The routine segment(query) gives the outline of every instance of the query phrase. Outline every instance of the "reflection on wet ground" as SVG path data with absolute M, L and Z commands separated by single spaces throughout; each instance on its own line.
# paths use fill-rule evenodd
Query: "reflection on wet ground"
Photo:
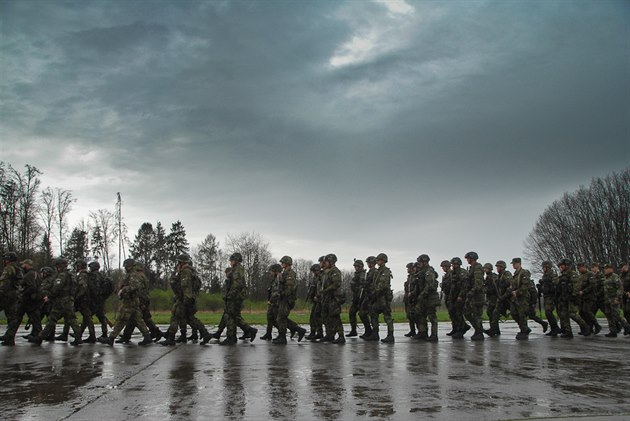
M 45 344 L 38 348 L 20 340 L 14 348 L 0 348 L 0 410 L 4 419 L 182 419 L 273 420 L 420 419 L 513 419 L 613 415 L 620 419 L 630 413 L 629 337 L 606 338 L 602 336 L 569 340 L 547 338 L 536 330 L 527 341 L 514 341 L 515 325 L 505 322 L 502 336 L 481 342 L 453 341 L 440 331 L 440 343 L 422 343 L 403 337 L 405 325 L 397 325 L 396 344 L 390 345 L 349 339 L 345 346 L 292 341 L 285 347 L 258 340 L 227 348 L 213 344 L 204 347 L 194 344 L 165 347 L 83 345 L 76 348 L 63 343 Z

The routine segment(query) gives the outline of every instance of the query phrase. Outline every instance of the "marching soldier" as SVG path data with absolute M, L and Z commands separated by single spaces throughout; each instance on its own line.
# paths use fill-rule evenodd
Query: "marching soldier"
M 385 266 L 388 260 L 387 254 L 381 253 L 376 256 L 376 263 L 378 267 L 374 280 L 372 295 L 371 318 L 372 333 L 369 337 L 365 337 L 366 340 L 378 341 L 380 339 L 379 334 L 379 315 L 383 313 L 385 322 L 387 325 L 387 337 L 380 341 L 384 343 L 394 343 L 394 331 L 393 320 L 391 316 L 391 302 L 393 298 L 393 294 L 391 288 L 391 281 L 392 277 L 390 269 Z
M 554 269 L 551 261 L 543 261 L 542 264 L 543 275 L 539 282 L 539 289 L 543 297 L 545 311 L 545 315 L 549 324 L 550 330 L 546 335 L 547 336 L 555 337 L 561 333 L 558 323 L 553 311 L 557 309 L 557 303 L 558 275 Z
M 349 319 L 351 326 L 351 331 L 345 336 L 349 337 L 353 337 L 357 336 L 357 314 L 360 305 L 362 285 L 366 276 L 366 271 L 364 268 L 364 263 L 360 260 L 355 260 L 353 265 L 355 270 L 352 280 L 350 282 L 350 287 L 352 295 L 352 300 L 349 312 Z

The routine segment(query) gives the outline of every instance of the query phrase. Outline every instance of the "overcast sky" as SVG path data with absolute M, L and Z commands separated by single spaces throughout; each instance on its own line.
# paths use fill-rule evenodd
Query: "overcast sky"
M 229 233 L 256 231 L 270 242 L 274 256 L 313 259 L 331 252 L 338 254 L 340 268 L 351 269 L 353 259 L 383 252 L 389 254 L 396 289 L 401 289 L 406 273 L 404 265 L 422 253 L 430 254 L 432 265 L 475 249 L 482 263 L 523 255 L 523 243 L 539 214 L 560 195 L 605 174 L 623 169 L 630 161 L 630 2 L 624 1 L 216 1 L 0 1 L 0 158 L 17 168 L 29 162 L 44 172 L 42 185 L 69 188 L 78 200 L 72 217 L 77 221 L 97 208 L 112 208 L 120 191 L 131 239 L 143 221 L 161 221 L 167 228 L 179 218 L 193 245 L 212 232 L 220 241 Z

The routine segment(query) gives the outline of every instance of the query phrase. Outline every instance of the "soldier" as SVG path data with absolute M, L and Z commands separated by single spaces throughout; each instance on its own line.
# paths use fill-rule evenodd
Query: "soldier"
M 447 260 L 443 260 L 440 265 L 444 273 L 442 277 L 442 281 L 440 285 L 441 295 L 443 297 L 445 306 L 448 312 L 452 327 L 450 332 L 447 333 L 447 336 L 452 336 L 455 332 L 455 328 L 453 312 L 452 302 L 450 298 L 450 294 L 452 282 L 451 275 L 451 263 Z
M 413 311 L 413 307 L 415 303 L 409 300 L 413 300 L 410 296 L 410 289 L 415 283 L 415 263 L 411 262 L 406 265 L 408 276 L 407 274 L 407 279 L 404 284 L 404 292 L 403 301 L 407 318 L 409 323 L 410 331 L 403 336 L 408 337 L 416 337 L 416 326 L 415 317 Z
M 493 265 L 490 263 L 485 263 L 482 268 L 485 274 L 484 283 L 484 290 L 486 297 L 486 311 L 490 325 L 490 329 L 484 331 L 484 333 L 491 337 L 495 336 L 492 327 L 498 324 L 498 319 L 494 320 L 495 314 L 494 315 L 497 305 L 498 294 L 499 292 L 497 283 L 498 275 L 493 272 Z
M 43 322 L 44 317 L 49 317 L 52 307 L 52 301 L 43 302 L 43 297 L 48 295 L 56 277 L 54 269 L 50 267 L 46 266 L 41 268 L 39 272 L 41 280 L 40 285 L 42 300 L 42 304 L 40 312 L 41 316 L 41 321 Z M 53 333 L 53 337 L 47 338 L 42 338 L 45 340 L 54 340 L 54 331 Z
M 591 271 L 595 280 L 595 295 L 596 297 L 593 303 L 593 307 L 590 312 L 595 316 L 597 322 L 597 314 L 600 309 L 603 314 L 605 306 L 604 287 L 604 274 L 600 267 L 599 263 L 591 263 Z M 593 326 L 593 333 L 596 334 L 601 331 L 601 327 L 598 322 L 597 324 Z
M 370 316 L 373 303 L 372 297 L 373 295 L 374 281 L 378 271 L 376 268 L 376 256 L 368 256 L 365 261 L 368 267 L 367 273 L 362 286 L 361 301 L 359 313 L 359 317 L 364 325 L 364 334 L 360 336 L 361 339 L 365 339 L 372 336 L 373 331 Z
M 353 337 L 357 336 L 357 311 L 358 313 L 361 297 L 361 290 L 366 276 L 366 272 L 363 261 L 359 260 L 355 260 L 353 265 L 355 270 L 353 277 L 350 282 L 350 287 L 352 295 L 352 302 L 349 311 L 349 319 L 351 326 L 351 331 L 345 336 L 349 337 Z
M 549 324 L 540 317 L 536 310 L 537 304 L 540 309 L 539 300 L 541 299 L 533 279 L 530 278 L 529 299 L 528 313 L 527 314 L 528 318 L 532 320 L 541 325 L 543 333 L 547 332 Z
M 578 277 L 576 273 L 571 267 L 571 261 L 565 258 L 560 260 L 558 266 L 561 272 L 558 278 L 558 303 L 557 301 L 558 314 L 560 321 L 560 325 L 562 333 L 559 337 L 566 338 L 573 338 L 573 336 L 570 319 L 573 319 L 580 327 L 582 333 L 586 336 L 590 335 L 590 329 L 579 315 L 578 310 L 576 296 L 577 288 L 576 281 Z
M 459 299 L 465 302 L 464 307 L 465 318 L 470 322 L 474 330 L 474 334 L 470 337 L 472 341 L 483 341 L 484 337 L 482 321 L 482 316 L 484 303 L 483 278 L 483 272 L 481 264 L 477 263 L 478 255 L 475 251 L 466 253 L 465 258 L 469 265 L 467 284 L 462 290 L 466 295 L 460 294 Z
M 15 345 L 15 336 L 23 319 L 24 314 L 27 314 L 32 325 L 32 331 L 26 338 L 38 336 L 42 329 L 40 311 L 42 300 L 40 293 L 38 274 L 33 268 L 33 262 L 29 258 L 20 263 L 23 272 L 23 276 L 19 281 L 17 291 L 17 302 L 15 319 L 8 325 L 6 334 L 7 338 L 2 342 L 2 345 Z
M 132 270 L 136 272 L 136 276 L 140 283 L 140 288 L 138 291 L 138 295 L 141 314 L 144 322 L 151 334 L 151 336 L 157 343 L 164 335 L 154 322 L 153 322 L 150 310 L 150 299 L 149 280 L 145 273 L 144 265 L 140 262 L 136 261 Z M 134 330 L 138 325 L 137 321 L 132 317 L 125 328 L 122 337 L 115 342 L 119 343 L 129 343 Z M 178 339 L 178 342 L 186 342 L 186 326 L 183 325 L 182 337 Z
M 452 267 L 451 276 L 450 302 L 452 303 L 452 312 L 453 316 L 452 320 L 455 326 L 455 332 L 450 336 L 454 339 L 463 339 L 465 332 L 469 330 L 470 326 L 465 322 L 464 315 L 464 308 L 466 292 L 466 285 L 468 274 L 461 266 L 463 261 L 458 257 L 453 257 L 451 260 Z
M 497 288 L 497 297 L 496 306 L 490 320 L 490 330 L 485 333 L 492 337 L 501 335 L 499 323 L 501 317 L 507 317 L 511 305 L 512 291 L 512 273 L 506 269 L 506 261 L 500 260 L 495 263 L 495 265 L 497 272 L 497 278 L 496 282 Z
M 288 318 L 290 312 L 293 308 L 295 304 L 297 283 L 297 275 L 292 268 L 292 258 L 289 256 L 284 256 L 279 260 L 282 267 L 282 273 L 276 277 L 277 280 L 276 287 L 272 294 L 272 298 L 277 302 L 277 314 L 276 323 L 278 331 L 278 336 L 271 341 L 275 344 L 287 344 L 286 334 L 289 325 L 293 331 L 298 332 L 298 343 L 302 340 L 307 330 L 302 328 L 293 321 Z
M 581 317 L 595 334 L 601 332 L 601 327 L 598 323 L 593 312 L 597 301 L 597 280 L 592 272 L 588 268 L 584 262 L 579 262 L 577 266 L 579 274 L 578 279 L 578 291 L 577 291 L 579 307 L 579 313 Z
M 80 329 L 76 317 L 74 307 L 74 299 L 77 289 L 77 285 L 76 281 L 68 271 L 67 267 L 68 263 L 66 259 L 59 257 L 53 261 L 57 274 L 56 278 L 43 298 L 44 302 L 52 301 L 52 308 L 45 327 L 39 336 L 29 338 L 29 342 L 41 344 L 43 338 L 49 339 L 54 334 L 57 322 L 60 318 L 64 318 L 64 322 L 70 326 L 74 335 L 74 340 L 70 344 L 75 346 L 82 344 Z
M 557 305 L 557 297 L 558 275 L 554 269 L 551 261 L 543 261 L 542 264 L 543 275 L 539 282 L 538 288 L 543 297 L 546 318 L 547 318 L 550 329 L 546 336 L 556 337 L 561 331 L 558 325 L 557 319 L 554 315 Z
M 327 254 L 324 261 L 325 267 L 322 283 L 323 287 L 322 292 L 322 316 L 324 324 L 326 328 L 326 333 L 321 342 L 331 342 L 335 344 L 345 344 L 345 337 L 341 320 L 341 306 L 344 302 L 345 298 L 341 287 L 342 275 L 340 271 L 336 266 L 337 257 L 333 254 Z M 337 338 L 334 337 L 338 334 Z
M 521 258 L 512 258 L 511 262 L 514 272 L 512 279 L 511 296 L 511 304 L 510 311 L 514 320 L 516 321 L 520 329 L 516 336 L 517 340 L 527 339 L 530 332 L 527 322 L 530 297 L 530 282 L 531 276 L 530 272 L 522 267 L 521 262 Z
M 245 274 L 242 263 L 243 259 L 241 253 L 235 252 L 229 258 L 231 269 L 227 276 L 225 291 L 224 295 L 225 307 L 224 314 L 226 318 L 227 334 L 227 338 L 219 343 L 221 345 L 233 345 L 237 343 L 236 330 L 238 324 L 242 330 L 249 333 L 250 342 L 254 340 L 258 330 L 247 324 L 241 315 L 244 300 L 246 295 Z M 202 344 L 206 343 L 205 339 Z
M 104 276 L 100 269 L 100 264 L 96 261 L 88 263 L 88 281 L 90 285 L 91 299 L 91 306 L 92 314 L 96 316 L 100 323 L 102 332 L 101 337 L 106 339 L 108 331 L 108 322 L 105 312 L 105 303 L 114 290 L 113 282 L 111 278 Z M 82 331 L 85 329 L 84 324 L 81 325 Z
M 135 259 L 126 259 L 123 263 L 126 273 L 125 278 L 121 281 L 117 294 L 121 301 L 115 325 L 107 338 L 99 338 L 97 342 L 113 346 L 114 340 L 125 326 L 133 319 L 143 335 L 143 341 L 139 342 L 139 345 L 144 346 L 152 343 L 152 338 L 149 330 L 142 316 L 142 312 L 140 302 L 140 296 L 144 287 L 143 273 L 137 270 Z
M 22 276 L 22 272 L 17 263 L 17 254 L 13 252 L 6 252 L 3 257 L 3 271 L 0 277 L 0 311 L 4 311 L 9 325 L 15 324 L 17 321 L 18 286 L 21 282 Z M 7 330 L 4 335 L 0 337 L 0 341 L 2 341 L 2 345 L 14 345 L 14 339 Z
M 606 264 L 604 268 L 604 273 L 605 277 L 604 284 L 605 308 L 605 313 L 609 327 L 609 332 L 604 336 L 609 337 L 617 337 L 618 331 L 618 324 L 624 327 L 624 335 L 630 335 L 630 324 L 621 317 L 620 300 L 623 292 L 621 282 L 618 275 L 614 273 L 612 265 Z
M 260 338 L 263 340 L 272 340 L 272 332 L 273 326 L 277 326 L 278 300 L 278 293 L 273 294 L 277 289 L 278 277 L 282 272 L 282 266 L 278 263 L 270 265 L 268 270 L 271 280 L 268 290 L 268 296 L 267 303 L 268 305 L 266 317 L 267 321 L 266 333 Z
M 203 324 L 195 315 L 197 311 L 196 302 L 200 288 L 201 280 L 192 266 L 191 258 L 186 254 L 182 254 L 177 257 L 177 264 L 175 273 L 170 277 L 170 284 L 174 294 L 174 300 L 169 328 L 165 334 L 165 340 L 159 343 L 165 346 L 172 346 L 176 345 L 175 336 L 177 329 L 183 326 L 189 325 L 196 331 L 201 333 L 202 340 L 209 341 L 211 336 Z
M 320 297 L 321 289 L 321 277 L 322 269 L 320 264 L 313 264 L 310 269 L 312 276 L 311 282 L 310 282 L 307 295 L 307 301 L 311 300 L 312 304 L 311 311 L 309 317 L 310 331 L 306 339 L 311 340 L 318 340 L 323 338 Z M 322 257 L 320 261 L 323 262 Z
M 391 283 L 392 275 L 390 269 L 385 266 L 388 260 L 387 254 L 381 253 L 376 256 L 376 263 L 378 267 L 374 280 L 372 296 L 371 319 L 372 332 L 371 336 L 364 338 L 368 340 L 378 341 L 380 339 L 379 334 L 379 314 L 383 314 L 385 323 L 387 324 L 387 337 L 380 341 L 384 343 L 394 343 L 394 330 L 393 321 L 391 315 L 391 302 L 393 298 L 393 293 L 391 289 Z
M 433 268 L 429 264 L 430 259 L 428 255 L 422 254 L 417 259 L 417 270 L 416 277 L 417 281 L 416 308 L 415 312 L 418 316 L 418 333 L 413 339 L 423 339 L 429 342 L 438 342 L 438 337 L 437 335 L 438 329 L 436 309 L 439 304 L 439 295 L 437 291 L 438 282 L 437 279 L 437 274 Z M 431 325 L 431 335 L 427 334 L 428 329 L 427 322 L 427 318 Z
M 622 263 L 620 273 L 619 275 L 623 290 L 623 299 L 622 303 L 623 309 L 623 314 L 626 321 L 630 323 L 630 265 L 627 263 Z
M 87 270 L 87 262 L 82 259 L 78 259 L 75 263 L 76 278 L 77 286 L 77 291 L 75 295 L 75 300 L 74 307 L 82 316 L 82 322 L 80 330 L 81 335 L 87 326 L 89 335 L 89 337 L 83 342 L 88 343 L 96 343 L 95 327 L 92 319 L 91 302 L 91 298 L 94 293 L 90 288 L 89 276 Z M 61 335 L 54 339 L 66 341 L 69 333 L 69 325 L 66 323 Z

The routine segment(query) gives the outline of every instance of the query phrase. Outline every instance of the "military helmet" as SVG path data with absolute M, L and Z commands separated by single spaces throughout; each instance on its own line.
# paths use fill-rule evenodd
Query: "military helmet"
M 406 267 L 408 269 L 415 267 L 415 263 L 413 262 L 411 262 L 407 264 Z
M 83 269 L 87 268 L 87 262 L 83 259 L 79 259 L 75 261 L 75 267 L 78 269 Z
M 18 261 L 18 257 L 16 253 L 11 251 L 7 252 L 3 255 L 3 260 L 14 262 Z
M 336 255 L 331 253 L 332 254 L 327 254 L 325 257 L 325 261 L 332 263 L 335 263 L 337 261 L 337 257 Z
M 320 264 L 325 261 L 325 256 L 320 256 L 318 260 L 318 261 Z
M 56 267 L 67 267 L 68 263 L 66 259 L 62 257 L 58 257 L 58 258 L 53 259 L 53 265 Z
M 422 254 L 417 258 L 417 262 L 429 262 L 430 260 L 429 256 L 426 254 Z
M 319 272 L 321 270 L 321 266 L 318 264 L 314 264 L 310 267 L 310 271 L 315 272 Z
M 53 268 L 47 266 L 40 268 L 40 273 L 44 274 L 48 274 L 49 275 L 53 273 L 54 272 Z
M 462 260 L 458 257 L 453 257 L 450 262 L 453 264 L 462 265 Z
M 292 258 L 289 256 L 284 256 L 280 259 L 280 263 L 286 264 L 288 265 L 292 265 Z
M 491 270 L 493 269 L 493 265 L 490 263 L 486 263 L 483 265 L 483 269 L 487 269 Z
M 451 262 L 447 260 L 443 260 L 440 265 L 442 267 L 449 267 L 451 266 Z
M 388 260 L 388 256 L 384 253 L 380 253 L 376 256 L 376 260 L 383 260 L 385 262 L 389 261 Z
M 467 252 L 464 257 L 466 258 L 464 259 L 470 259 L 477 260 L 479 257 L 477 253 L 473 251 L 469 251 L 471 252 Z
M 576 265 L 576 267 L 585 267 L 586 265 L 586 263 L 582 261 L 579 261 Z
M 269 271 L 278 273 L 282 272 L 282 268 L 280 264 L 276 263 L 271 265 L 270 264 Z
M 563 258 L 558 262 L 558 266 L 563 265 L 567 266 L 571 266 L 571 260 L 567 258 Z
M 502 260 L 498 260 L 495 264 L 495 266 L 504 268 L 504 270 L 507 266 L 506 262 Z
M 191 259 L 189 255 L 185 253 L 183 253 L 176 257 L 178 262 L 187 263 L 191 262 Z
M 93 261 L 89 263 L 88 266 L 91 269 L 96 270 L 100 269 L 100 263 L 97 261 Z
M 365 267 L 364 266 L 364 264 L 362 260 L 356 259 L 353 264 L 353 266 Z
M 543 269 L 544 268 L 551 268 L 553 265 L 551 261 L 547 260 L 545 261 L 543 261 L 541 265 Z
M 365 259 L 367 263 L 371 264 L 375 264 L 376 262 L 376 257 L 374 256 L 369 256 Z
M 516 257 L 511 260 L 511 264 L 520 263 L 521 263 L 521 259 L 520 257 Z
M 123 267 L 128 268 L 132 267 L 135 265 L 136 261 L 133 259 L 131 258 L 127 258 L 123 263 Z
M 230 254 L 229 260 L 234 260 L 238 262 L 242 262 L 243 260 L 242 254 L 238 252 L 236 252 L 231 255 Z

